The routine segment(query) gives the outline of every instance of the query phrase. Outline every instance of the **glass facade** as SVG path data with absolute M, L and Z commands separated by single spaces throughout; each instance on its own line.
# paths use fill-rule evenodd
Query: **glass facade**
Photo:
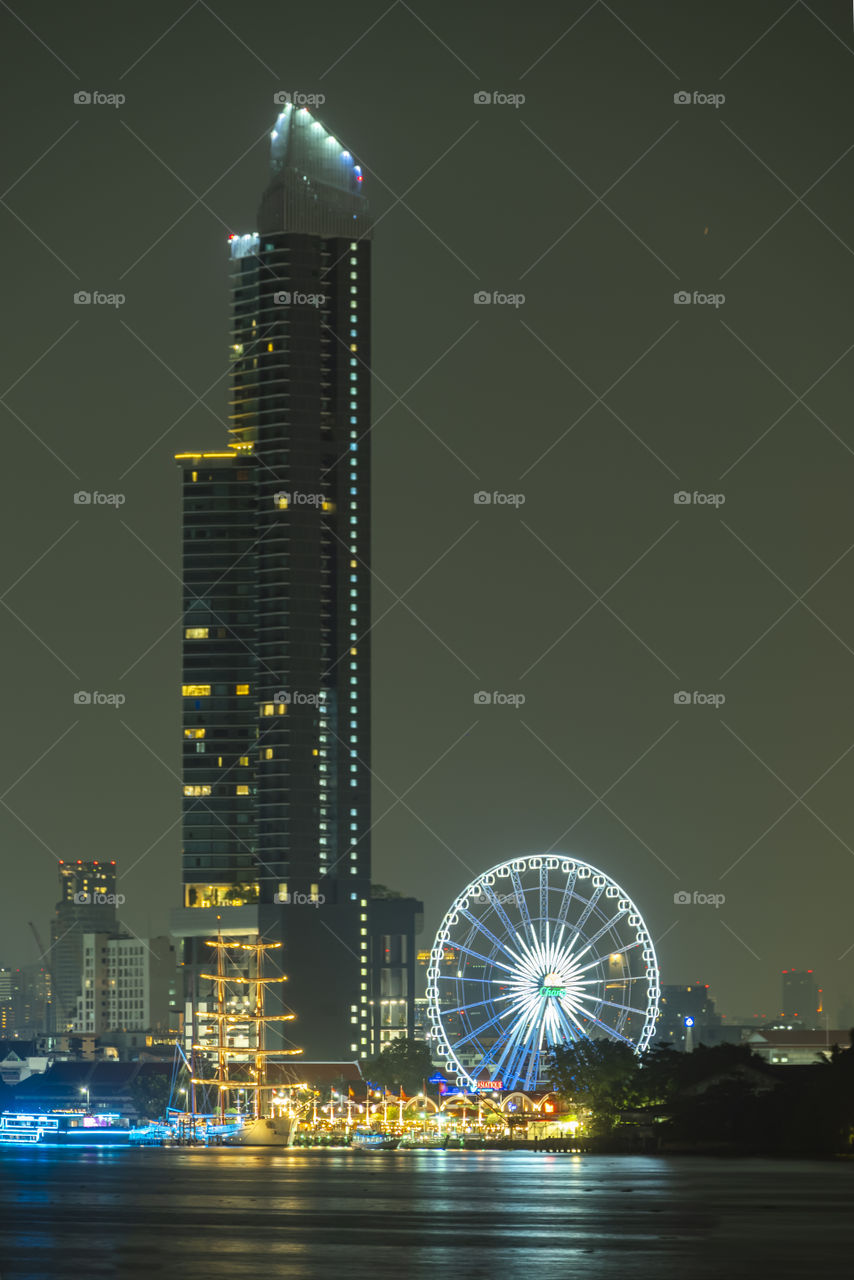
M 177 932 L 205 913 L 225 931 L 232 922 L 251 929 L 245 908 L 255 908 L 258 932 L 283 941 L 289 998 L 307 1056 L 350 1057 L 368 1050 L 368 941 L 365 912 L 370 893 L 370 470 L 370 252 L 368 215 L 358 166 L 308 110 L 285 107 L 271 136 L 271 177 L 259 208 L 257 233 L 230 237 L 231 302 L 229 439 L 220 453 L 177 455 L 183 471 L 184 559 L 182 775 L 184 919 Z M 203 968 L 202 950 L 193 942 L 184 951 L 190 970 Z

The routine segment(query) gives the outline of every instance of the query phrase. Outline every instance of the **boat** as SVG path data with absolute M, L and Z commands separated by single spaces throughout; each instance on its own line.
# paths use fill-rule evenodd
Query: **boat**
M 398 1148 L 401 1142 L 399 1135 L 390 1135 L 377 1132 L 363 1132 L 355 1131 L 352 1136 L 350 1145 L 352 1149 L 363 1151 L 394 1150 Z
M 440 1137 L 420 1136 L 415 1135 L 402 1137 L 398 1143 L 398 1149 L 423 1150 L 442 1150 L 446 1149 L 447 1141 L 446 1137 Z
M 295 1125 L 290 1117 L 261 1117 L 247 1117 L 243 1124 L 231 1127 L 231 1131 L 222 1138 L 223 1145 L 232 1146 L 289 1146 L 293 1144 Z
M 29 1146 L 42 1145 L 65 1145 L 77 1147 L 97 1147 L 109 1145 L 129 1145 L 131 1130 L 129 1123 L 117 1113 L 103 1113 L 94 1115 L 77 1111 L 23 1112 L 7 1112 L 0 1114 L 0 1144 Z
M 278 1086 L 268 1083 L 268 1064 L 302 1054 L 302 1049 L 266 1049 L 265 1034 L 270 1023 L 293 1021 L 294 1013 L 269 1015 L 264 1012 L 266 985 L 286 982 L 285 976 L 264 976 L 264 962 L 267 952 L 281 947 L 282 943 L 245 942 L 241 939 L 224 939 L 221 933 L 206 944 L 216 949 L 217 972 L 199 975 L 215 984 L 216 1008 L 210 1011 L 197 1011 L 195 1018 L 212 1020 L 209 1036 L 192 1045 L 193 1054 L 202 1053 L 215 1061 L 215 1076 L 197 1075 L 191 1064 L 191 1079 L 194 1097 L 196 1085 L 217 1087 L 218 1117 L 209 1117 L 201 1134 L 197 1123 L 191 1126 L 193 1141 L 201 1141 L 208 1145 L 285 1147 L 293 1144 L 297 1121 L 293 1115 L 272 1113 L 270 1102 L 264 1102 Z M 252 1094 L 252 1112 L 244 1116 L 229 1115 L 231 1094 L 238 1092 Z M 238 985 L 253 1012 L 229 1013 L 226 989 Z M 236 967 L 232 952 L 241 952 L 249 970 L 248 976 L 227 971 L 227 966 Z M 235 1046 L 234 1036 L 247 1027 L 247 1045 Z

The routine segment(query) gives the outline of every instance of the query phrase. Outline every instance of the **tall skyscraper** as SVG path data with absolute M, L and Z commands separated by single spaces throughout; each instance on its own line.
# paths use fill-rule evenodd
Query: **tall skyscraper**
M 286 1001 L 299 1016 L 294 1033 L 309 1058 L 349 1058 L 369 1048 L 368 943 L 370 792 L 370 475 L 369 471 L 370 269 L 369 223 L 360 167 L 308 110 L 286 105 L 271 136 L 271 171 L 258 211 L 258 232 L 231 236 L 231 402 L 229 440 L 221 453 L 182 453 L 184 554 L 183 702 L 183 907 L 173 918 L 173 933 L 183 938 L 189 990 L 201 997 L 210 962 L 202 941 L 217 931 L 283 941 L 282 966 L 288 977 Z
M 51 947 L 47 957 L 53 980 L 53 996 L 56 1006 L 56 1032 L 61 1033 L 70 1029 L 76 1016 L 78 999 L 82 989 L 83 933 L 91 931 L 116 932 L 116 862 L 82 861 L 75 862 L 60 860 L 59 865 L 60 897 L 51 925 Z

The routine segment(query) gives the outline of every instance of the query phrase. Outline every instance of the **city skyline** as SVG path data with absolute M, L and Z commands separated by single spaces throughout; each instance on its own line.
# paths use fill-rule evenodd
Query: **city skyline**
M 127 925 L 143 937 L 161 933 L 180 894 L 178 805 L 183 784 L 175 710 L 181 617 L 177 487 L 167 496 L 163 475 L 181 447 L 216 452 L 227 429 L 227 282 L 219 269 L 225 237 L 253 228 L 257 182 L 280 92 L 309 97 L 333 135 L 361 158 L 378 230 L 374 265 L 373 878 L 426 902 L 425 945 L 462 886 L 499 859 L 556 850 L 604 866 L 639 904 L 657 945 L 664 982 L 708 980 L 722 1009 L 775 1009 L 781 968 L 816 969 L 832 1012 L 854 992 L 854 941 L 846 909 L 853 843 L 847 703 L 852 691 L 850 353 L 846 308 L 852 254 L 843 218 L 853 174 L 845 128 L 852 37 L 848 10 L 726 5 L 696 40 L 697 8 L 665 3 L 644 14 L 603 4 L 497 12 L 515 39 L 486 50 L 476 15 L 439 5 L 425 26 L 400 4 L 370 25 L 333 2 L 324 31 L 308 15 L 271 13 L 238 39 L 200 4 L 178 21 L 160 5 L 122 31 L 111 19 L 84 36 L 55 15 L 47 49 L 8 12 L 2 20 L 15 61 L 5 104 L 19 122 L 8 148 L 7 223 L 22 251 L 11 254 L 5 354 L 7 439 L 14 475 L 5 512 L 8 554 L 4 622 L 10 665 L 2 837 L 15 865 L 3 963 L 36 960 L 25 921 L 47 922 L 58 860 L 118 859 Z M 97 390 L 80 380 L 97 350 Z

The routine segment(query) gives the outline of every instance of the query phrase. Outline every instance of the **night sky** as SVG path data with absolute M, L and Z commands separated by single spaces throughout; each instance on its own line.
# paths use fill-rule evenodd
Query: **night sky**
M 227 234 L 253 231 L 279 91 L 326 95 L 316 113 L 363 165 L 374 230 L 374 879 L 425 900 L 425 947 L 450 901 L 476 873 L 513 854 L 561 850 L 601 866 L 637 901 L 658 944 L 663 982 L 706 981 L 728 1016 L 778 1011 L 781 968 L 815 969 L 832 1025 L 854 990 L 854 728 L 854 474 L 852 285 L 854 278 L 851 6 L 839 0 L 718 0 L 413 3 L 44 3 L 2 5 L 4 302 L 2 320 L 4 734 L 0 825 L 4 870 L 0 963 L 36 960 L 28 918 L 45 931 L 57 897 L 56 859 L 117 859 L 127 926 L 143 935 L 165 931 L 180 880 L 179 474 L 173 452 L 224 447 L 227 406 Z M 125 696 L 123 707 L 73 704 L 79 689 Z M 125 296 L 123 305 L 74 305 L 78 290 Z M 74 505 L 78 490 L 124 495 L 124 504 Z M 524 705 L 475 703 L 479 690 L 524 696 Z M 674 893 L 725 894 L 722 905 L 674 903 Z M 78 92 L 126 96 L 123 105 L 74 102 Z M 477 491 L 525 498 L 476 504 Z M 518 297 L 477 305 L 476 292 Z

